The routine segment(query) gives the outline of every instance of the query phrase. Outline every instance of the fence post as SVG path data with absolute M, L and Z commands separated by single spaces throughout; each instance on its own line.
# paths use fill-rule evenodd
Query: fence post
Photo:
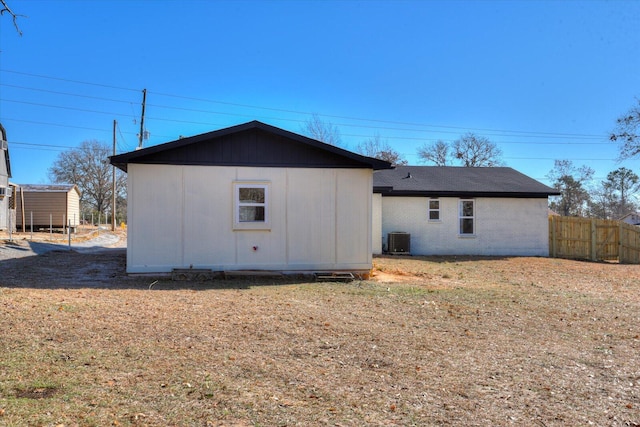
M 624 234 L 623 236 L 624 231 L 622 223 L 624 222 L 620 221 L 619 224 L 619 230 L 618 251 L 618 262 L 620 263 L 624 263 L 625 261 L 624 262 L 625 257 L 623 255 L 624 247 L 623 242 Z
M 554 258 L 558 257 L 557 256 L 557 246 L 556 225 L 556 220 L 555 216 L 550 216 L 551 228 L 551 240 L 552 238 L 551 246 L 552 244 L 551 251 L 551 256 Z
M 591 257 L 590 257 L 592 261 L 597 261 L 597 231 L 596 220 L 592 218 L 591 221 Z

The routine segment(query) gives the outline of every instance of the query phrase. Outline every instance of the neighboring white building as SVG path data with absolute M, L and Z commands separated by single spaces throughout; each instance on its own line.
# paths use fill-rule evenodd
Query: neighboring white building
M 389 247 L 389 233 L 395 238 L 397 232 L 408 233 L 410 243 L 409 252 L 413 255 L 472 255 L 495 256 L 548 256 L 548 196 L 560 193 L 510 168 L 502 167 L 473 168 L 463 167 L 399 166 L 390 170 L 382 170 L 374 172 L 374 207 L 373 218 L 380 218 L 380 226 L 374 223 L 374 254 L 395 250 Z
M 9 152 L 6 132 L 3 126 L 0 123 L 0 230 L 7 230 L 10 223 L 12 228 L 15 228 L 14 224 L 9 220 L 12 216 L 12 208 L 10 204 L 13 186 L 9 185 L 9 178 L 11 178 L 11 170 Z
M 620 221 L 633 225 L 640 225 L 640 213 L 636 212 L 633 212 L 626 215 L 620 219 Z
M 372 265 L 372 205 L 373 169 L 390 168 L 389 163 L 366 157 L 256 121 L 111 157 L 111 163 L 128 173 L 128 203 L 127 273 L 162 273 L 185 268 L 210 269 L 214 271 L 249 270 L 274 270 L 286 272 L 369 271 Z

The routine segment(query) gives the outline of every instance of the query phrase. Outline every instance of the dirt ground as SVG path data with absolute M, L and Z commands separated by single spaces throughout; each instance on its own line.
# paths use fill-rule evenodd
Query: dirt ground
M 571 425 L 640 426 L 640 266 L 540 258 L 376 257 L 371 280 L 346 283 L 316 283 L 272 278 L 174 282 L 166 278 L 125 275 L 125 250 L 118 247 L 102 251 L 50 250 L 41 255 L 0 260 L 0 425 L 40 426 L 133 425 L 137 426 L 396 425 L 500 426 L 505 425 L 562 426 Z

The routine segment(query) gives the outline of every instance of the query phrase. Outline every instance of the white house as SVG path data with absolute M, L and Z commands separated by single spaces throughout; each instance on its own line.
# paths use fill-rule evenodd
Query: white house
M 560 194 L 555 190 L 508 167 L 475 167 L 399 166 L 390 170 L 382 170 L 374 172 L 373 227 L 374 253 L 391 252 L 409 252 L 414 255 L 421 255 L 548 256 L 548 196 Z M 389 247 L 389 235 L 393 239 L 400 238 Z
M 640 213 L 638 212 L 631 212 L 620 218 L 620 221 L 633 225 L 640 225 Z
M 12 209 L 10 205 L 10 202 L 12 194 L 12 187 L 9 183 L 9 178 L 11 178 L 11 168 L 6 131 L 0 123 L 0 230 L 7 230 L 11 223 L 11 227 L 14 228 L 14 224 L 9 220 L 12 216 Z
M 111 157 L 111 163 L 128 174 L 128 205 L 127 272 L 132 273 L 159 273 L 191 267 L 216 271 L 247 270 L 274 270 L 286 272 L 369 271 L 372 264 L 372 203 L 373 169 L 390 168 L 389 163 L 360 155 L 253 120 L 248 123 Z

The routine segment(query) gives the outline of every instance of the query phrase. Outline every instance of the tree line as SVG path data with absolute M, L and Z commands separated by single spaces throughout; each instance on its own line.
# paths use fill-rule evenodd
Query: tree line
M 564 216 L 578 216 L 608 219 L 618 219 L 629 213 L 640 210 L 640 204 L 637 197 L 640 192 L 640 177 L 630 169 L 622 167 L 608 173 L 607 178 L 599 182 L 593 182 L 594 170 L 586 166 L 576 167 L 569 159 L 560 159 L 554 161 L 554 167 L 547 175 L 552 187 L 561 192 L 560 196 L 551 198 L 549 208 Z M 417 154 L 420 162 L 438 166 L 492 167 L 503 166 L 502 151 L 491 140 L 473 133 L 467 133 L 452 142 L 438 141 L 424 144 L 418 148 Z M 619 143 L 619 160 L 634 158 L 640 158 L 640 98 L 628 112 L 618 118 L 609 138 L 613 143 Z M 394 165 L 407 165 L 406 159 L 377 134 L 357 145 L 356 151 L 364 155 L 387 161 Z M 341 140 L 338 128 L 314 115 L 312 119 L 302 128 L 302 132 L 315 139 L 336 145 L 340 145 Z
M 546 176 L 561 195 L 550 200 L 550 208 L 561 215 L 594 217 L 608 219 L 618 219 L 626 214 L 640 209 L 637 196 L 640 192 L 640 177 L 632 170 L 622 167 L 610 172 L 604 181 L 593 183 L 594 170 L 586 166 L 575 166 L 571 160 L 555 160 L 553 169 Z M 81 192 L 81 204 L 84 215 L 103 214 L 109 210 L 113 192 L 112 175 L 113 169 L 108 160 L 110 149 L 107 143 L 94 140 L 85 141 L 78 147 L 60 153 L 49 170 L 49 177 L 52 182 L 77 184 Z M 421 162 L 438 166 L 491 167 L 504 165 L 501 151 L 493 141 L 473 133 L 467 133 L 452 142 L 438 141 L 421 145 L 417 153 Z M 612 142 L 619 143 L 620 159 L 640 158 L 640 98 L 635 105 L 618 119 L 610 136 Z M 358 143 L 355 150 L 361 154 L 387 161 L 394 165 L 408 165 L 407 159 L 379 135 L 375 135 Z M 301 133 L 320 141 L 338 146 L 342 145 L 340 130 L 315 114 L 302 126 Z M 126 218 L 126 176 L 122 171 L 116 170 L 117 219 Z

